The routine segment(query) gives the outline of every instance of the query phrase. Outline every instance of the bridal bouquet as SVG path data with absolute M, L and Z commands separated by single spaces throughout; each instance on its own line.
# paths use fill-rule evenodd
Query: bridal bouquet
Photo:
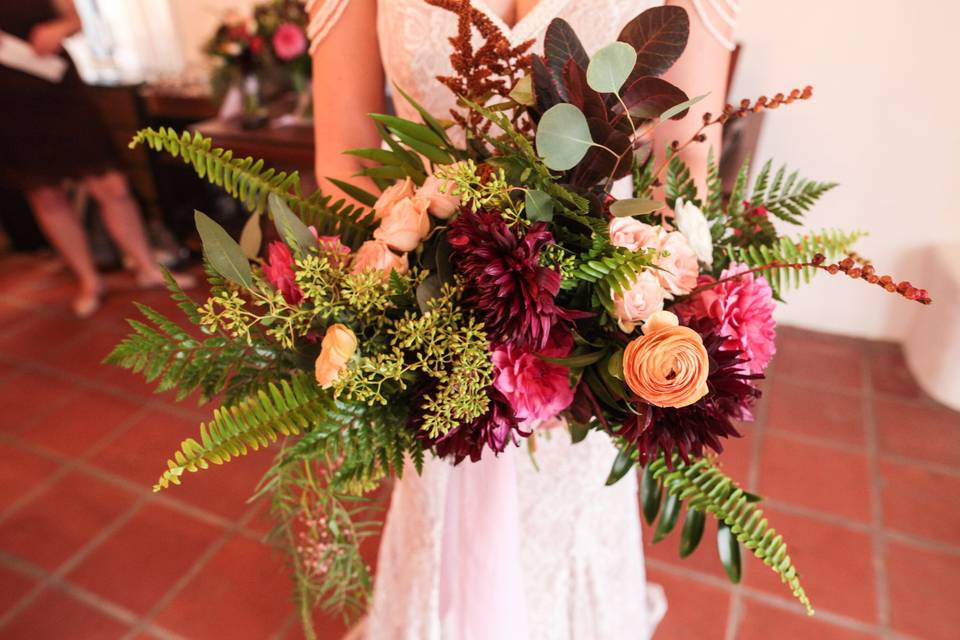
M 609 484 L 641 465 L 643 513 L 661 539 L 683 520 L 679 552 L 686 556 L 700 543 L 707 513 L 719 520 L 719 555 L 732 581 L 739 580 L 741 546 L 770 567 L 805 606 L 811 607 L 783 541 L 758 508 L 759 497 L 741 489 L 716 463 L 726 437 L 738 437 L 737 421 L 749 420 L 764 371 L 774 354 L 774 306 L 788 290 L 820 272 L 845 275 L 926 305 L 928 292 L 882 274 L 850 252 L 860 233 L 831 230 L 785 233 L 834 184 L 809 180 L 767 162 L 750 182 L 744 165 L 730 194 L 724 193 L 712 157 L 705 192 L 699 190 L 680 154 L 686 146 L 703 143 L 703 129 L 810 97 L 810 88 L 744 102 L 706 116 L 692 139 L 670 143 L 659 161 L 651 151 L 652 134 L 661 122 L 685 117 L 694 99 L 660 77 L 685 50 L 688 15 L 677 7 L 650 8 L 628 24 L 615 42 L 588 56 L 570 25 L 558 18 L 548 27 L 543 55 L 530 54 L 531 42 L 513 47 L 489 20 L 464 2 L 429 0 L 458 14 L 451 76 L 438 79 L 458 96 L 458 108 L 449 114 L 430 114 L 396 88 L 419 114 L 418 122 L 389 115 L 373 115 L 384 146 L 346 151 L 368 161 L 362 173 L 378 192 L 335 181 L 351 200 L 300 194 L 298 178 L 217 148 L 200 136 L 145 129 L 135 140 L 183 158 L 200 174 L 245 202 L 253 213 L 238 243 L 202 212 L 195 215 L 209 274 L 210 296 L 197 304 L 169 280 L 173 296 L 204 338 L 143 305 L 144 321 L 130 321 L 134 331 L 107 359 L 185 397 L 195 391 L 222 402 L 196 438 L 185 438 L 157 480 L 156 491 L 188 481 L 187 475 L 262 448 L 276 458 L 259 491 L 272 497 L 278 537 L 289 551 L 305 612 L 316 603 L 352 611 L 364 608 L 373 581 L 358 545 L 379 531 L 378 513 L 364 497 L 389 478 L 421 468 L 427 455 L 466 465 L 520 444 L 534 456 L 538 428 L 561 425 L 577 443 L 592 430 L 608 435 L 619 446 Z M 270 217 L 277 238 L 264 243 L 261 224 Z M 626 183 L 626 198 L 610 195 Z

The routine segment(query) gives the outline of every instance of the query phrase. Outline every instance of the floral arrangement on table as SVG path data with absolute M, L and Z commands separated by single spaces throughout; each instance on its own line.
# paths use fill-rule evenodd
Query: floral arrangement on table
M 257 78 L 257 84 L 270 84 L 291 88 L 296 91 L 301 102 L 310 96 L 311 61 L 306 33 L 308 18 L 304 0 L 269 0 L 254 7 L 251 17 L 234 10 L 228 12 L 206 46 L 206 53 L 219 62 L 210 79 L 216 97 L 222 98 L 231 87 L 239 86 L 247 78 Z
M 750 182 L 745 164 L 730 194 L 724 194 L 712 156 L 706 192 L 699 192 L 679 152 L 702 141 L 704 128 L 811 97 L 810 88 L 744 102 L 703 118 L 702 128 L 689 140 L 671 143 L 659 162 L 651 151 L 651 134 L 661 122 L 685 117 L 694 99 L 660 77 L 683 52 L 688 34 L 688 14 L 676 7 L 649 8 L 626 26 L 618 40 L 588 57 L 571 27 L 559 18 L 547 30 L 544 55 L 530 54 L 531 42 L 513 47 L 485 16 L 457 0 L 429 0 L 458 14 L 459 31 L 452 39 L 455 75 L 438 79 L 457 94 L 460 108 L 440 120 L 398 91 L 421 114 L 419 123 L 388 115 L 373 115 L 385 146 L 346 152 L 370 161 L 362 172 L 380 193 L 334 181 L 352 200 L 300 194 L 298 178 L 234 156 L 198 136 L 146 129 L 134 140 L 181 157 L 206 178 L 244 201 L 254 212 L 238 243 L 206 215 L 196 213 L 210 281 L 210 297 L 198 305 L 169 280 L 174 296 L 202 339 L 148 307 L 107 361 L 145 374 L 158 388 L 222 401 L 196 439 L 186 438 L 159 477 L 156 491 L 188 480 L 185 475 L 271 445 L 276 457 L 259 490 L 272 498 L 279 536 L 290 553 L 306 622 L 315 603 L 354 612 L 364 608 L 373 580 L 358 548 L 381 524 L 366 496 L 401 471 L 409 458 L 419 470 L 427 454 L 466 464 L 522 444 L 533 448 L 537 427 L 562 416 L 574 443 L 596 429 L 619 445 L 608 483 L 642 465 L 642 510 L 658 541 L 677 527 L 685 504 L 679 552 L 688 556 L 701 540 L 707 513 L 719 520 L 719 556 L 732 581 L 739 580 L 741 546 L 768 565 L 809 610 L 810 605 L 783 540 L 763 515 L 756 497 L 723 473 L 715 459 L 761 393 L 756 384 L 775 353 L 773 308 L 784 292 L 820 272 L 841 273 L 926 305 L 928 292 L 880 273 L 850 252 L 860 233 L 831 230 L 785 234 L 834 183 L 810 181 L 767 162 Z M 270 215 L 279 237 L 262 248 L 262 215 Z M 632 180 L 633 197 L 615 199 L 610 189 L 621 180 Z M 466 143 L 454 143 L 454 122 Z

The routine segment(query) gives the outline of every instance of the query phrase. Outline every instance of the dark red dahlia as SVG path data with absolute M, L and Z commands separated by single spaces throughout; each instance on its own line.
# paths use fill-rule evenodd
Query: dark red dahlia
M 522 238 L 518 238 L 497 212 L 464 213 L 451 223 L 447 237 L 451 247 L 454 266 L 464 279 L 463 302 L 471 307 L 486 326 L 493 343 L 538 350 L 544 347 L 555 324 L 570 316 L 554 302 L 560 289 L 561 277 L 559 273 L 540 264 L 540 251 L 554 240 L 545 223 L 535 223 Z
M 485 446 L 497 454 L 503 452 L 509 444 L 518 442 L 519 437 L 527 437 L 531 433 L 522 429 L 506 397 L 491 385 L 488 389 L 490 400 L 490 407 L 486 414 L 456 428 L 438 438 L 430 438 L 428 434 L 421 429 L 422 413 L 416 411 L 410 420 L 410 425 L 417 433 L 417 438 L 427 446 L 434 448 L 438 456 L 453 461 L 455 465 L 468 458 L 474 463 L 481 459 Z
M 709 325 L 691 326 L 700 333 L 710 359 L 710 370 L 708 378 L 709 393 L 695 404 L 681 408 L 663 408 L 645 404 L 640 407 L 639 415 L 631 415 L 616 434 L 636 443 L 641 465 L 656 458 L 663 453 L 676 452 L 687 462 L 691 456 L 702 457 L 705 445 L 719 453 L 723 450 L 721 437 L 741 437 L 732 420 L 752 420 L 751 408 L 761 393 L 750 381 L 764 376 L 745 372 L 741 351 L 721 349 L 728 338 L 713 332 L 704 334 L 703 329 L 710 330 Z

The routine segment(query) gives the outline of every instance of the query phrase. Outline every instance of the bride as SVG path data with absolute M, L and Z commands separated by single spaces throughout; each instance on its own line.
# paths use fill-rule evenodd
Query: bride
M 354 633 L 370 640 L 476 640 L 488 638 L 599 640 L 610 638 L 649 638 L 667 606 L 661 589 L 645 582 L 636 477 L 631 474 L 610 488 L 603 485 L 617 450 L 604 435 L 593 431 L 586 440 L 573 446 L 565 429 L 540 426 L 534 455 L 519 450 L 508 451 L 499 458 L 454 467 L 442 460 L 428 460 L 420 476 L 411 467 L 395 485 L 380 550 L 373 604 L 363 627 Z M 343 149 L 378 146 L 380 140 L 367 114 L 385 110 L 384 80 L 399 87 L 434 114 L 446 114 L 454 104 L 454 96 L 434 78 L 450 73 L 448 37 L 456 33 L 456 16 L 420 0 L 311 0 L 317 176 L 320 185 L 327 176 L 348 179 L 359 169 L 357 158 L 340 154 Z M 683 120 L 658 127 L 657 149 L 672 139 L 688 139 L 706 111 L 718 113 L 723 107 L 736 4 L 733 0 L 676 0 L 691 16 L 691 35 L 685 54 L 665 77 L 692 96 L 710 93 Z M 486 15 L 516 44 L 535 38 L 538 51 L 550 20 L 559 16 L 572 24 L 589 53 L 615 40 L 627 21 L 659 1 L 650 0 L 464 0 Z M 485 516 L 484 503 L 494 495 L 512 497 L 518 517 L 512 528 Z M 715 127 L 708 129 L 715 138 L 687 148 L 684 159 L 704 183 L 706 154 L 710 146 L 720 149 Z M 462 608 L 480 612 L 480 617 L 465 615 L 449 602 L 449 572 L 472 562 L 470 576 L 458 576 Z M 404 100 L 394 104 L 400 116 L 416 120 L 418 116 Z M 495 486 L 508 468 L 507 489 Z M 500 465 L 498 474 L 490 474 L 491 465 Z

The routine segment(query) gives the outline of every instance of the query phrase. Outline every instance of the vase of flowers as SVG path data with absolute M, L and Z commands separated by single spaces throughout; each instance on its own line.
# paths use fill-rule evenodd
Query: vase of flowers
M 308 17 L 304 3 L 299 0 L 273 0 L 255 8 L 254 13 L 257 34 L 266 45 L 264 55 L 269 58 L 268 62 L 284 80 L 284 84 L 295 93 L 296 98 L 291 116 L 301 122 L 309 122 L 311 118 L 312 103 L 311 96 L 311 64 L 306 29 Z

